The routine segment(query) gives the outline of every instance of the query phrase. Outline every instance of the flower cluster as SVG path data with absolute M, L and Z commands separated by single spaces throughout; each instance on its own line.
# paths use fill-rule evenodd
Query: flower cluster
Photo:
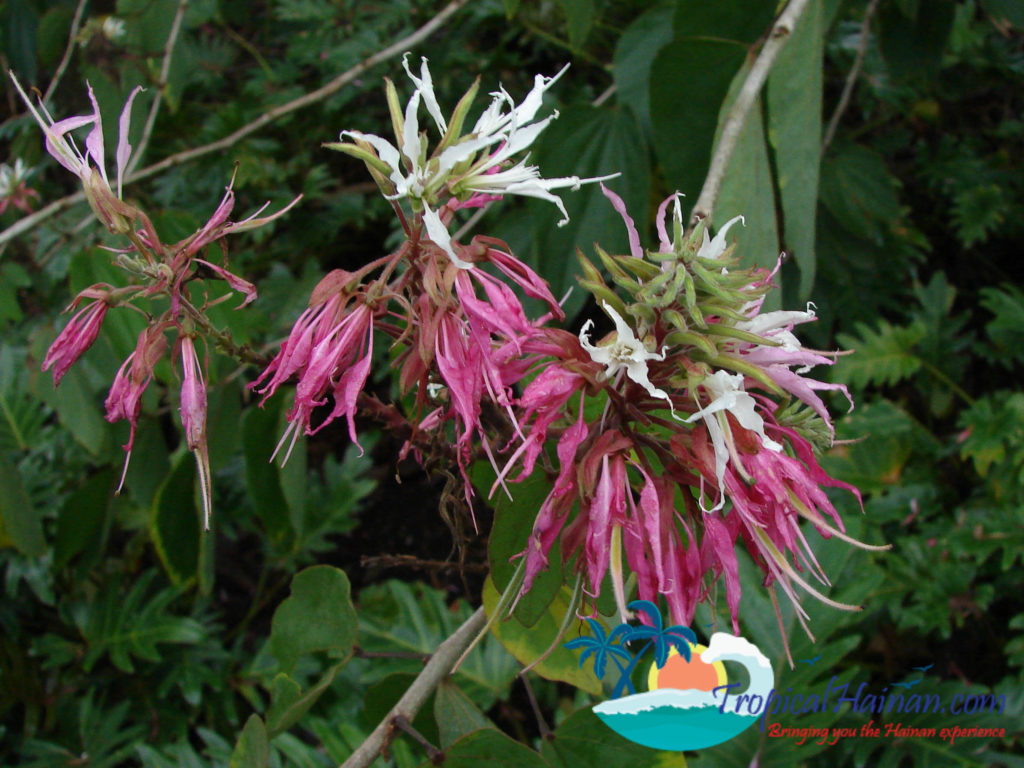
M 644 253 L 637 230 L 620 197 L 605 188 L 604 192 L 626 223 L 631 254 L 614 257 L 598 249 L 599 260 L 628 298 L 609 288 L 597 267 L 583 256 L 584 287 L 593 293 L 615 328 L 603 340 L 592 341 L 594 322 L 588 320 L 578 337 L 546 330 L 550 357 L 521 394 L 523 440 L 503 472 L 503 478 L 521 466 L 515 481 L 530 476 L 548 441 L 557 443 L 550 466 L 555 482 L 539 511 L 525 551 L 523 592 L 529 589 L 558 541 L 566 562 L 579 552 L 578 566 L 586 575 L 589 593 L 596 597 L 609 571 L 621 614 L 626 617 L 622 552 L 636 579 L 641 600 L 665 597 L 675 620 L 687 625 L 715 579 L 723 576 L 735 630 L 740 596 L 736 545 L 742 541 L 765 574 L 765 583 L 787 594 L 803 621 L 798 588 L 838 607 L 809 582 L 828 584 L 799 523 L 808 520 L 822 536 L 846 537 L 840 517 L 822 487 L 840 487 L 860 497 L 855 488 L 830 478 L 819 466 L 815 451 L 829 444 L 834 429 L 818 391 L 845 388 L 805 377 L 811 366 L 834 363 L 834 354 L 805 349 L 792 333 L 795 325 L 814 320 L 814 311 L 762 312 L 774 272 L 738 268 L 724 237 L 734 218 L 712 239 L 704 228 L 684 237 L 678 198 L 670 197 L 658 209 L 659 250 Z
M 144 392 L 154 377 L 155 367 L 169 349 L 181 365 L 182 384 L 180 413 L 188 447 L 196 457 L 207 528 L 212 508 L 210 467 L 206 445 L 206 386 L 193 341 L 200 329 L 220 343 L 227 343 L 227 337 L 210 326 L 205 309 L 230 297 L 230 293 L 212 301 L 206 299 L 206 291 L 189 290 L 188 285 L 203 280 L 202 274 L 210 274 L 227 283 L 230 289 L 243 295 L 242 307 L 256 299 L 256 287 L 221 264 L 205 259 L 207 248 L 230 234 L 258 227 L 284 214 L 299 198 L 271 217 L 258 217 L 263 208 L 240 222 L 229 221 L 235 203 L 231 184 L 209 221 L 190 236 L 174 244 L 163 244 L 149 217 L 139 207 L 123 198 L 124 175 L 132 152 L 129 137 L 132 103 L 141 88 L 133 89 L 120 115 L 113 184 L 108 174 L 100 110 L 91 87 L 86 88 L 93 112 L 54 121 L 42 103 L 34 105 L 12 74 L 14 84 L 43 131 L 48 152 L 58 163 L 78 177 L 93 213 L 110 232 L 125 239 L 124 247 L 115 250 L 115 262 L 131 276 L 132 283 L 121 287 L 97 283 L 80 292 L 67 309 L 79 309 L 57 337 L 44 357 L 43 370 L 52 369 L 55 387 L 67 371 L 94 342 L 110 307 L 129 306 L 150 319 L 138 338 L 137 345 L 116 374 L 105 404 L 108 421 L 127 420 L 130 428 L 121 483 L 128 468 Z M 154 318 L 134 305 L 134 301 L 168 297 L 170 307 Z M 89 127 L 82 153 L 71 133 Z M 176 334 L 173 346 L 168 344 L 167 333 Z

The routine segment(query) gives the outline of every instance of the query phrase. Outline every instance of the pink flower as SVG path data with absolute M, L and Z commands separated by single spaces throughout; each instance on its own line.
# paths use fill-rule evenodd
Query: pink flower
M 166 350 L 167 343 L 164 333 L 167 323 L 156 323 L 146 328 L 140 333 L 136 348 L 124 362 L 115 377 L 105 403 L 107 421 L 112 422 L 123 419 L 128 420 L 130 425 L 130 433 L 129 440 L 123 447 L 126 452 L 125 462 L 118 491 L 123 484 L 129 461 L 141 408 L 141 399 L 153 376 L 155 366 Z
M 95 299 L 76 313 L 50 346 L 42 364 L 43 372 L 52 368 L 55 388 L 67 371 L 94 342 L 97 337 L 109 306 L 107 300 L 108 286 L 97 284 L 81 292 L 67 309 L 73 309 L 84 298 Z
M 212 508 L 212 483 L 206 435 L 207 402 L 206 387 L 192 337 L 184 334 L 180 338 L 181 343 L 182 381 L 179 410 L 188 448 L 195 454 L 203 502 L 204 520 L 204 528 L 208 531 Z
M 351 440 L 358 445 L 354 421 L 357 399 L 368 377 L 372 357 L 373 311 L 363 302 L 346 311 L 347 297 L 337 290 L 320 304 L 310 307 L 300 316 L 278 354 L 251 387 L 255 389 L 269 377 L 270 381 L 258 390 L 266 398 L 272 395 L 278 387 L 293 376 L 299 376 L 293 407 L 288 415 L 289 426 L 274 452 L 275 457 L 290 436 L 290 442 L 283 461 L 287 461 L 300 433 L 312 435 L 341 415 L 347 418 Z M 333 395 L 334 407 L 315 430 L 311 423 L 314 410 L 326 404 L 328 392 Z M 331 273 L 321 284 L 328 280 L 336 281 L 338 275 Z

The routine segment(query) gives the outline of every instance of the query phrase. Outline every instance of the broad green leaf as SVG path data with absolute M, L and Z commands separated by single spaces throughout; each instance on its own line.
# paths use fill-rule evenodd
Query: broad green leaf
M 271 685 L 271 704 L 266 716 L 266 726 L 271 737 L 285 731 L 301 719 L 331 685 L 342 665 L 331 666 L 317 683 L 304 693 L 301 688 L 288 674 L 280 673 L 275 677 Z
M 61 570 L 79 553 L 85 552 L 89 561 L 99 558 L 103 549 L 102 545 L 109 523 L 109 511 L 115 483 L 113 471 L 108 469 L 89 478 L 65 501 L 58 514 L 56 538 L 54 544 L 54 569 Z
M 270 751 L 267 732 L 262 720 L 254 713 L 248 719 L 240 735 L 230 759 L 230 768 L 265 768 L 269 765 Z
M 629 741 L 606 726 L 593 712 L 591 708 L 583 708 L 575 712 L 561 723 L 551 736 L 542 743 L 541 754 L 553 768 L 574 768 L 578 766 L 599 766 L 603 768 L 634 768 L 641 766 L 652 768 L 686 768 L 686 760 L 681 753 L 661 752 Z
M 745 226 L 738 226 L 728 232 L 730 236 L 735 234 L 736 252 L 743 267 L 756 266 L 774 269 L 780 251 L 772 175 L 763 128 L 762 112 L 759 99 L 754 105 L 742 128 L 736 148 L 725 174 L 713 217 L 716 229 L 720 229 L 727 221 L 737 215 L 745 215 Z M 780 300 L 777 292 L 767 296 L 764 309 L 774 309 Z
M 676 0 L 675 31 L 677 36 L 710 37 L 733 41 L 749 45 L 758 40 L 767 30 L 776 9 L 775 3 L 758 0 L 730 0 L 726 2 L 707 3 L 702 0 Z
M 172 582 L 177 585 L 186 584 L 196 578 L 199 561 L 199 538 L 202 534 L 200 529 L 199 514 L 195 502 L 195 460 L 191 453 L 182 452 L 177 459 L 172 470 L 156 494 L 149 522 L 149 531 L 159 558 Z
M 351 600 L 349 580 L 343 571 L 332 566 L 320 565 L 305 569 L 293 577 L 290 596 L 274 611 L 269 648 L 285 670 L 293 670 L 301 655 L 324 650 L 333 658 L 344 658 L 350 654 L 355 643 L 357 627 L 357 616 Z
M 101 404 L 95 392 L 88 382 L 79 361 L 78 365 L 71 367 L 63 378 L 58 391 L 54 391 L 48 378 L 39 383 L 43 389 L 40 393 L 55 410 L 62 425 L 69 430 L 76 440 L 94 456 L 99 457 L 105 452 L 110 444 L 111 430 L 102 416 Z
M 890 174 L 882 157 L 871 149 L 857 145 L 845 145 L 830 151 L 822 163 L 820 181 L 822 202 L 843 227 L 851 233 L 880 244 L 891 225 L 899 216 L 899 182 Z
M 571 48 L 577 51 L 581 50 L 594 23 L 595 11 L 594 0 L 556 0 L 566 15 L 569 43 Z
M 995 316 L 985 326 L 986 332 L 993 345 L 993 360 L 1005 367 L 1011 367 L 1014 362 L 1024 359 L 1024 292 L 1009 283 L 998 287 L 986 287 L 981 289 L 981 305 Z
M 938 72 L 955 17 L 956 3 L 952 0 L 930 0 L 919 5 L 910 16 L 890 3 L 880 9 L 878 23 L 878 37 L 881 51 L 888 65 L 890 73 L 896 78 L 917 78 L 933 76 Z
M 278 418 L 280 409 L 280 398 L 270 402 L 267 408 L 248 408 L 242 418 L 242 442 L 245 461 L 245 472 L 248 496 L 271 541 L 280 549 L 289 549 L 295 537 L 287 502 L 281 487 L 280 469 L 269 460 L 271 452 L 270 445 L 277 437 Z
M 6 31 L 5 50 L 5 57 L 8 61 L 11 69 L 16 71 L 24 85 L 35 84 L 37 68 L 36 36 L 39 22 L 39 17 L 34 3 L 24 0 L 11 0 L 0 7 L 3 12 L 3 26 Z
M 445 750 L 441 765 L 447 768 L 480 768 L 484 766 L 491 768 L 549 768 L 548 763 L 537 753 L 495 729 L 484 729 L 475 732 L 454 743 L 451 747 Z M 429 760 L 422 763 L 421 768 L 429 768 L 435 764 Z
M 0 546 L 13 546 L 25 555 L 38 558 L 44 554 L 46 547 L 40 514 L 34 507 L 24 487 L 21 476 L 16 466 L 0 461 L 0 541 Z
M 440 746 L 443 750 L 459 739 L 475 731 L 486 728 L 496 727 L 473 702 L 449 679 L 444 679 L 435 692 L 433 712 L 439 734 Z
M 533 627 L 524 627 L 514 616 L 508 619 L 501 618 L 492 626 L 492 632 L 512 655 L 523 664 L 532 664 L 546 652 L 554 641 L 569 608 L 572 593 L 564 586 L 559 594 L 549 605 L 546 612 Z M 576 635 L 582 622 L 571 623 L 566 634 L 549 656 L 532 668 L 540 675 L 548 679 L 563 681 L 594 695 L 601 695 L 601 684 L 589 669 L 581 669 L 577 654 L 563 647 L 563 643 Z M 495 609 L 500 596 L 489 577 L 484 586 L 483 601 L 489 617 Z
M 720 111 L 734 77 L 746 60 L 746 48 L 739 43 L 716 39 L 698 39 L 677 36 L 658 52 L 650 69 L 650 108 L 655 152 L 669 186 L 685 194 L 691 207 L 695 202 L 708 169 Z
M 492 500 L 495 516 L 488 544 L 488 554 L 492 578 L 496 586 L 503 591 L 511 579 L 515 569 L 512 558 L 524 552 L 535 520 L 534 510 L 538 510 L 551 489 L 551 483 L 542 472 L 535 472 L 522 483 L 509 483 L 508 487 L 513 496 L 511 500 L 499 486 Z M 525 627 L 533 626 L 546 612 L 547 607 L 561 589 L 563 578 L 560 550 L 556 545 L 549 554 L 548 568 L 538 574 L 529 592 L 522 596 L 516 605 L 515 616 Z M 490 466 L 481 463 L 479 474 L 486 477 L 479 484 L 488 488 L 495 475 Z
M 675 5 L 671 2 L 665 2 L 647 10 L 634 21 L 621 35 L 616 46 L 613 64 L 613 72 L 616 88 L 616 97 L 620 103 L 628 105 L 637 116 L 646 133 L 651 134 L 650 94 L 651 68 L 658 51 L 672 39 L 672 21 Z
M 789 40 L 778 56 L 766 84 L 768 135 L 774 154 L 777 187 L 783 216 L 786 253 L 793 257 L 800 271 L 799 298 L 806 299 L 810 294 L 815 274 L 815 218 L 817 206 L 821 136 L 822 78 L 824 39 L 824 0 L 811 0 Z

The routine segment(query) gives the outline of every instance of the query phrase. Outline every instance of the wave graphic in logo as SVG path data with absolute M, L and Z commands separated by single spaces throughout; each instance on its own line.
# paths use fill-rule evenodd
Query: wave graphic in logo
M 713 635 L 708 647 L 690 643 L 690 654 L 679 654 L 674 647 L 662 667 L 652 663 L 648 679 L 649 692 L 629 695 L 596 705 L 593 710 L 605 724 L 629 740 L 656 749 L 678 751 L 700 749 L 716 745 L 735 737 L 755 722 L 759 716 L 736 710 L 740 702 L 759 695 L 763 702 L 774 687 L 774 676 L 770 663 L 757 647 L 741 637 L 719 631 Z M 726 686 L 730 685 L 724 664 L 725 660 L 742 664 L 749 676 L 749 684 L 742 700 L 733 692 L 726 698 Z

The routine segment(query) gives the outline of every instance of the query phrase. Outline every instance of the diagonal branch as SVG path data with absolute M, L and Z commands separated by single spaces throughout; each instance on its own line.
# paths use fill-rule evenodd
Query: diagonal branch
M 735 149 L 746 118 L 762 87 L 779 53 L 791 35 L 799 18 L 807 7 L 809 0 L 790 0 L 772 27 L 769 37 L 762 47 L 724 121 L 719 141 L 712 157 L 710 167 L 702 189 L 690 217 L 690 225 L 694 226 L 698 221 L 711 218 L 720 192 L 726 171 Z
M 452 0 L 444 9 L 417 30 L 357 64 L 317 90 L 272 109 L 228 136 L 205 145 L 174 154 L 154 164 L 128 175 L 125 181 L 130 183 L 144 179 L 181 164 L 215 152 L 222 151 L 261 129 L 278 118 L 326 99 L 369 69 L 402 53 L 421 42 L 445 23 L 450 17 L 467 4 L 470 0 Z M 0 233 L 0 247 L 48 218 L 73 205 L 86 199 L 81 191 L 55 201 L 34 213 L 19 220 Z
M 79 0 L 74 13 L 70 28 L 67 46 L 60 61 L 53 77 L 42 98 L 43 103 L 48 101 L 56 89 L 69 63 L 76 41 L 87 0 Z
M 370 735 L 343 764 L 340 768 L 368 768 L 390 741 L 397 723 L 403 719 L 410 723 L 434 690 L 450 673 L 455 662 L 485 624 L 486 616 L 483 608 L 478 608 L 468 620 L 437 648 L 430 660 L 398 702 Z
M 188 4 L 188 0 L 179 0 L 178 5 L 164 49 L 164 55 L 154 97 L 141 137 L 134 154 L 127 168 L 127 174 L 130 181 L 134 171 L 145 152 L 151 137 L 168 82 L 172 57 L 181 27 L 184 14 Z
M 861 27 L 857 50 L 850 72 L 846 80 L 838 103 L 829 122 L 822 142 L 821 153 L 823 157 L 834 136 L 841 118 L 847 108 L 851 98 L 854 86 L 857 80 L 866 55 L 870 34 L 870 27 L 872 18 L 881 0 L 871 0 L 866 10 Z

